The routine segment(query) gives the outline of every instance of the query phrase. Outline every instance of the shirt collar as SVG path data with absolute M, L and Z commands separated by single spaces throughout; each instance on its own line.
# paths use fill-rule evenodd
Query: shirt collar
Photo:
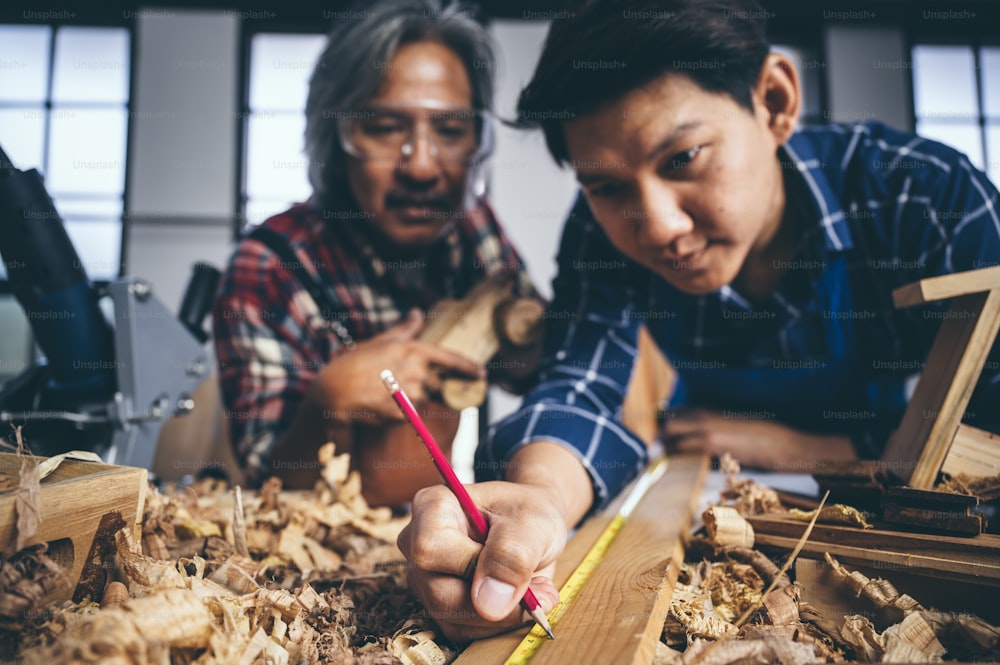
M 779 148 L 779 158 L 784 169 L 791 169 L 793 176 L 788 180 L 800 188 L 800 200 L 804 202 L 828 252 L 841 252 L 853 248 L 853 239 L 842 207 L 824 171 L 826 164 L 819 158 L 809 137 L 801 131 L 797 131 Z M 786 192 L 786 201 L 791 199 Z

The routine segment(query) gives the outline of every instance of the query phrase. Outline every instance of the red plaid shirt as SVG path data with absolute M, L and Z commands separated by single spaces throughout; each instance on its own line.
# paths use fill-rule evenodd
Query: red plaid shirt
M 259 240 L 246 238 L 238 245 L 221 282 L 213 313 L 213 329 L 223 404 L 234 448 L 249 482 L 257 484 L 270 474 L 273 449 L 283 431 L 289 426 L 308 386 L 318 371 L 335 355 L 346 350 L 323 316 L 315 302 L 282 260 Z M 500 273 L 518 274 L 520 294 L 536 293 L 517 253 L 504 234 L 489 207 L 482 201 L 433 247 L 426 265 L 427 282 L 417 287 L 410 261 L 382 261 L 360 228 L 366 221 L 352 213 L 324 212 L 302 203 L 262 223 L 286 238 L 302 265 L 318 279 L 339 310 L 333 313 L 356 341 L 364 341 L 398 323 L 412 306 L 425 310 L 442 298 L 461 298 L 483 278 Z

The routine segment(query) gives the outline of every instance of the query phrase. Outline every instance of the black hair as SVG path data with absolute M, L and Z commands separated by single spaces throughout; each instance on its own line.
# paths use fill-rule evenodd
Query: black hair
M 569 161 L 563 133 L 563 122 L 592 112 L 667 73 L 683 73 L 705 91 L 726 94 L 747 111 L 753 111 L 752 92 L 771 47 L 765 35 L 767 12 L 753 0 L 584 0 L 573 2 L 553 20 L 535 74 L 519 97 L 517 126 L 527 128 L 542 128 L 550 154 L 561 165 Z

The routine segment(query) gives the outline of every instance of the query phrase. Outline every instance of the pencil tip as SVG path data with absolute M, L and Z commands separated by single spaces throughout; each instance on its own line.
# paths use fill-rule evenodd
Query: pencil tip
M 544 611 L 540 607 L 537 607 L 530 613 L 538 625 L 543 629 L 550 639 L 555 639 L 555 637 Z

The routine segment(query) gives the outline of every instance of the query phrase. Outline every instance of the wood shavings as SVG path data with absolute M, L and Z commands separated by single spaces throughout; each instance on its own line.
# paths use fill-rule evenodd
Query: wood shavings
M 46 545 L 42 544 L 18 552 L 14 557 L 0 563 L 0 659 L 12 659 L 18 648 L 22 631 L 28 626 L 46 621 L 50 613 L 41 606 L 43 599 L 64 583 L 64 576 L 59 566 L 46 555 Z
M 740 472 L 740 465 L 729 453 L 725 453 L 720 460 L 720 470 L 726 474 L 726 487 L 720 494 L 720 499 L 724 505 L 731 505 L 744 517 L 762 514 L 781 512 L 785 510 L 777 494 L 773 489 L 762 486 L 750 479 L 738 477 Z
M 64 460 L 71 459 L 101 463 L 103 462 L 100 456 L 93 452 L 87 451 L 74 450 L 43 459 L 39 465 L 39 477 L 43 480 L 56 470 Z
M 949 656 L 960 660 L 971 661 L 1000 660 L 1000 629 L 973 615 L 949 612 L 925 611 L 921 613 L 929 625 L 933 627 L 935 634 L 948 651 Z
M 684 654 L 681 662 L 685 665 L 743 665 L 747 663 L 770 663 L 784 665 L 796 665 L 813 662 L 817 659 L 811 646 L 797 643 L 787 637 L 765 634 L 758 639 L 748 640 L 731 640 L 721 644 L 714 643 L 703 640 L 696 640 Z
M 702 520 L 705 525 L 710 540 L 715 544 L 726 546 L 752 547 L 754 543 L 754 532 L 752 527 L 735 508 L 726 506 L 710 506 L 702 515 Z
M 868 618 L 858 615 L 849 615 L 844 618 L 844 622 L 840 629 L 840 633 L 844 641 L 853 648 L 858 659 L 866 662 L 880 662 L 885 650 L 885 641 Z
M 26 663 L 115 663 L 123 665 L 270 663 L 400 663 L 393 650 L 405 646 L 411 662 L 445 664 L 456 657 L 422 614 L 421 605 L 405 586 L 406 565 L 394 541 L 406 522 L 386 510 L 372 510 L 361 496 L 360 481 L 345 456 L 334 456 L 332 447 L 326 450 L 324 473 L 313 492 L 282 492 L 278 481 L 269 482 L 260 492 L 235 492 L 215 482 L 149 492 L 143 515 L 142 538 L 136 542 L 127 528 L 113 534 L 117 556 L 104 562 L 107 575 L 117 581 L 99 587 L 106 591 L 104 603 L 80 602 L 49 610 L 44 621 L 22 628 L 23 638 L 5 653 Z
M 18 486 L 14 490 L 14 508 L 16 515 L 16 537 L 13 543 L 7 543 L 6 557 L 25 548 L 34 537 L 38 530 L 41 520 L 41 490 L 40 486 L 41 478 L 37 460 L 33 457 L 23 456 L 19 474 Z
M 409 621 L 394 635 L 390 644 L 391 653 L 406 665 L 445 665 L 453 659 L 455 654 L 449 650 L 444 649 L 435 642 L 435 633 L 424 624 L 419 621 Z
M 835 559 L 827 553 L 823 556 L 839 578 L 849 586 L 856 596 L 865 598 L 877 608 L 894 608 L 904 613 L 925 609 L 917 601 L 905 594 L 900 594 L 892 584 L 886 580 L 879 578 L 873 580 L 858 571 L 849 572 Z
M 937 485 L 935 490 L 957 494 L 976 496 L 983 501 L 991 501 L 1000 497 L 1000 475 L 975 478 L 965 474 L 958 474 Z
M 100 605 L 102 609 L 116 607 L 128 601 L 131 597 L 127 587 L 122 583 L 118 581 L 111 581 L 105 588 Z
M 799 602 L 802 590 L 796 585 L 792 584 L 766 595 L 761 600 L 768 619 L 771 624 L 777 626 L 789 625 L 799 621 Z
M 823 523 L 842 524 L 850 526 L 857 526 L 863 529 L 871 529 L 875 527 L 866 520 L 865 514 L 855 508 L 842 504 L 833 504 L 818 511 L 817 523 Z M 808 522 L 817 514 L 817 510 L 806 511 L 795 508 L 791 508 L 788 513 L 795 519 Z
M 971 659 L 994 659 L 1000 656 L 1000 629 L 974 616 L 926 610 L 922 605 L 908 595 L 899 593 L 894 586 L 883 580 L 871 580 L 857 571 L 849 572 L 827 553 L 826 561 L 841 579 L 858 595 L 867 599 L 877 607 L 889 607 L 902 611 L 902 620 L 886 629 L 879 635 L 867 619 L 862 617 L 848 617 L 840 631 L 844 640 L 853 646 L 857 656 L 876 661 L 880 651 L 882 662 L 939 662 L 944 655 L 962 660 Z
M 234 500 L 233 531 L 234 547 L 236 552 L 242 556 L 246 557 L 250 556 L 246 538 L 246 528 L 245 517 L 242 499 L 242 492 L 240 486 L 236 486 L 233 490 Z
M 913 612 L 904 617 L 903 621 L 886 629 L 882 635 L 885 645 L 884 662 L 898 663 L 939 662 L 946 651 L 937 638 L 932 627 L 925 620 L 920 612 Z

